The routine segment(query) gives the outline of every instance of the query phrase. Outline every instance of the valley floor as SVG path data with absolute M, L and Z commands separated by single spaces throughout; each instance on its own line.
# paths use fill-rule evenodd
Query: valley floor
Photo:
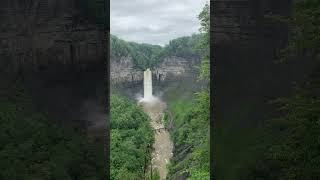
M 154 130 L 155 136 L 155 142 L 153 146 L 152 161 L 152 163 L 151 161 L 153 171 L 157 170 L 159 172 L 160 178 L 161 180 L 166 178 L 168 172 L 167 167 L 168 163 L 170 162 L 170 158 L 172 157 L 173 146 L 173 142 L 171 140 L 169 132 L 164 128 L 163 118 L 164 116 L 164 111 L 166 108 L 166 103 L 158 99 L 153 100 L 155 101 L 141 103 L 143 107 L 145 112 L 150 116 L 151 120 L 151 124 Z

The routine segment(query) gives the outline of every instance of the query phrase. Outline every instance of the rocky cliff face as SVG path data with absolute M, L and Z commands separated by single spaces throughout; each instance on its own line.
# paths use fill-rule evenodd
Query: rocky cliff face
M 82 16 L 78 1 L 52 0 L 1 0 L 0 5 L 0 63 L 1 75 L 15 79 L 20 78 L 31 94 L 38 108 L 43 111 L 47 111 L 55 119 L 81 127 L 88 127 L 105 121 L 104 114 L 106 94 L 105 87 L 107 78 L 106 57 L 106 35 L 93 20 L 88 17 Z M 88 102 L 95 105 L 90 108 L 86 108 Z
M 180 83 L 189 82 L 190 84 L 195 83 L 193 85 L 195 90 L 197 85 L 195 82 L 195 80 L 198 75 L 198 69 L 195 67 L 200 65 L 200 59 L 196 58 L 192 58 L 170 57 L 165 57 L 163 61 L 156 66 L 152 68 L 153 90 L 153 95 L 156 95 L 158 97 L 162 97 L 167 90 L 171 87 L 177 87 Z M 110 68 L 111 74 L 111 89 L 116 89 L 129 98 L 135 99 L 139 98 L 143 96 L 143 70 L 136 68 L 131 57 L 111 57 L 111 64 Z
M 143 72 L 140 70 L 136 68 L 135 68 L 132 57 L 128 56 L 128 57 L 123 56 L 121 57 L 111 57 L 110 70 L 111 80 L 111 84 L 128 83 L 133 82 L 131 83 L 142 81 L 143 79 Z
M 157 66 L 154 68 L 153 73 L 155 77 L 154 78 L 158 81 L 166 81 L 171 79 L 175 79 L 181 77 L 181 78 L 186 77 L 184 78 L 190 77 L 194 77 L 197 75 L 197 71 L 196 66 L 200 64 L 200 60 L 196 58 L 191 58 L 187 59 L 179 57 L 167 57 Z
M 189 59 L 178 57 L 165 57 L 162 62 L 152 69 L 153 78 L 155 81 L 159 81 L 164 82 L 180 78 L 194 77 L 197 73 L 196 65 L 199 65 L 200 60 L 196 58 L 189 58 Z M 142 83 L 143 79 L 143 71 L 135 67 L 133 61 L 131 57 L 115 57 L 111 59 L 111 68 L 110 66 L 111 74 L 111 84 L 132 83 Z

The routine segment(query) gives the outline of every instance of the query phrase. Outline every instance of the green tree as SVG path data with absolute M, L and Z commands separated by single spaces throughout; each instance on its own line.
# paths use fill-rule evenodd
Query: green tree
M 47 114 L 36 110 L 32 99 L 19 81 L 15 82 L 11 82 L 1 81 L 3 86 L 0 89 L 0 169 L 0 179 L 6 180 L 23 179 L 92 179 L 101 180 L 106 178 L 104 167 L 103 148 L 95 144 L 88 137 L 77 130 L 70 127 L 66 127 L 49 118 Z
M 127 57 L 131 57 L 136 67 L 144 71 L 147 68 L 152 68 L 163 61 L 166 58 L 174 56 L 184 58 L 200 58 L 200 53 L 197 47 L 198 43 L 201 41 L 202 35 L 197 35 L 195 34 L 191 36 L 181 37 L 170 41 L 169 44 L 164 47 L 158 45 L 154 45 L 143 43 L 128 42 L 118 38 L 112 34 L 110 40 L 111 54 L 111 58 Z
M 206 4 L 199 16 L 199 20 L 201 21 L 202 28 L 199 30 L 202 32 L 201 36 L 197 36 L 200 38 L 195 46 L 191 46 L 198 52 L 201 52 L 201 62 L 199 80 L 207 82 L 207 86 L 206 86 L 194 95 L 193 100 L 188 99 L 186 100 L 176 100 L 173 102 L 169 102 L 169 109 L 173 115 L 173 123 L 175 128 L 170 132 L 174 143 L 175 149 L 173 158 L 169 167 L 169 177 L 173 177 L 177 173 L 181 175 L 188 174 L 188 179 L 210 179 L 210 92 L 209 88 L 210 72 L 209 38 L 209 4 Z
M 152 145 L 154 141 L 154 135 L 152 129 L 150 125 L 149 117 L 144 113 L 141 107 L 137 105 L 125 98 L 118 95 L 111 95 L 111 100 L 110 104 L 111 108 L 111 135 L 110 154 L 111 160 L 110 164 L 111 172 L 111 179 L 115 180 L 130 179 L 136 180 L 142 178 L 144 174 L 145 165 L 147 165 L 151 155 L 150 145 Z
M 319 40 L 320 36 L 320 2 L 313 0 L 296 0 L 294 6 L 294 11 L 292 17 L 288 18 L 283 18 L 275 17 L 276 20 L 283 20 L 291 25 L 292 31 L 291 37 L 289 41 L 289 45 L 282 51 L 281 58 L 284 62 L 292 60 L 292 58 L 304 61 L 311 60 L 315 67 L 307 74 L 304 82 L 295 86 L 295 90 L 292 96 L 287 98 L 280 98 L 274 101 L 279 108 L 281 115 L 268 121 L 264 130 L 268 134 L 263 142 L 269 142 L 264 150 L 264 153 L 259 162 L 257 161 L 256 166 L 247 179 L 254 179 L 258 178 L 263 179 L 303 179 L 308 180 L 320 178 L 320 172 L 319 168 L 320 160 L 319 140 L 320 132 L 319 124 L 320 112 L 320 101 L 319 97 L 320 83 L 320 66 L 319 62 L 320 48 Z

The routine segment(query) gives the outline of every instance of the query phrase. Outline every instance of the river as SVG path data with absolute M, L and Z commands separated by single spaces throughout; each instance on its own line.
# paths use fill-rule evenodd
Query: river
M 155 134 L 155 142 L 153 145 L 152 159 L 151 164 L 152 169 L 153 173 L 156 169 L 159 173 L 160 177 L 161 180 L 165 180 L 168 172 L 167 167 L 168 163 L 170 162 L 170 158 L 172 157 L 173 146 L 173 142 L 171 140 L 169 132 L 164 128 L 164 124 L 163 120 L 164 116 L 164 112 L 166 108 L 166 103 L 156 98 L 154 98 L 150 101 L 141 102 L 145 112 L 148 114 L 151 119 L 151 124 Z

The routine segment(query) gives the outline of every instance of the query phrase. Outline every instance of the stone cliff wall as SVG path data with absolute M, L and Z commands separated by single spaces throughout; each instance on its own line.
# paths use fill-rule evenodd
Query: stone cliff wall
M 197 75 L 197 71 L 196 66 L 200 65 L 200 60 L 195 58 L 195 59 L 189 58 L 191 59 L 187 59 L 178 57 L 166 57 L 158 66 L 153 69 L 154 77 L 157 81 L 164 81 L 172 79 L 176 79 L 178 77 L 184 77 L 186 78 L 192 76 L 190 77 L 194 77 Z
M 186 78 L 192 76 L 192 77 L 196 76 L 197 72 L 196 65 L 199 65 L 200 61 L 199 59 L 193 58 L 188 59 L 179 57 L 165 57 L 162 62 L 152 69 L 153 79 L 157 81 L 165 81 L 174 80 L 178 78 Z M 111 84 L 132 83 L 142 83 L 143 79 L 143 71 L 135 67 L 133 61 L 131 57 L 112 57 L 111 60 L 111 68 L 110 66 L 111 74 Z
M 112 84 L 116 84 L 128 82 L 138 82 L 143 80 L 143 72 L 140 70 L 134 67 L 134 65 L 132 57 L 128 56 L 130 57 L 111 57 L 110 69 L 111 83 Z

